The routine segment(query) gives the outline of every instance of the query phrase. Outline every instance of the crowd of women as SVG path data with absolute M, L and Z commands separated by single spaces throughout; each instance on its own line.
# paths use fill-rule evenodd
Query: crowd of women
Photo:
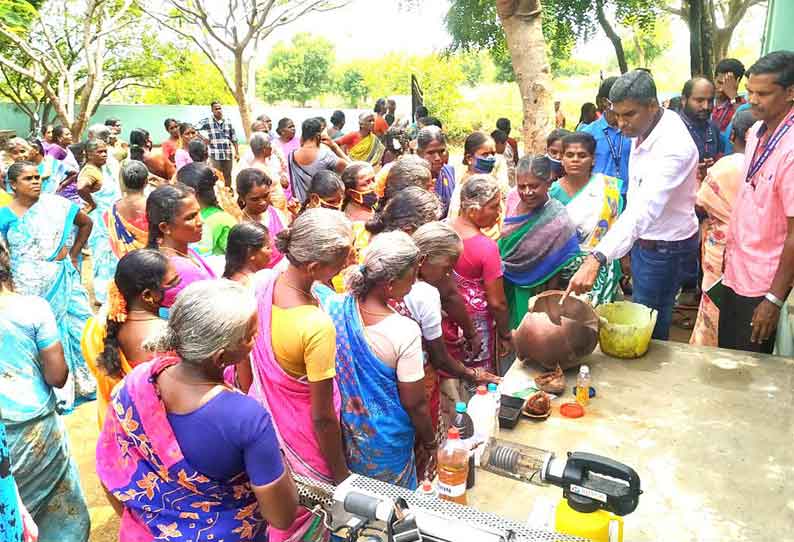
M 323 118 L 304 121 L 296 144 L 294 122 L 281 121 L 274 136 L 267 121 L 259 118 L 233 183 L 207 164 L 207 149 L 190 124 L 167 120 L 174 143 L 171 159 L 152 150 L 148 132 L 133 129 L 128 158 L 119 161 L 105 131 L 97 129 L 85 146 L 85 161 L 74 176 L 65 160 L 44 158 L 40 141 L 15 141 L 0 220 L 1 411 L 11 468 L 27 524 L 37 524 L 40 540 L 86 540 L 90 522 L 60 416 L 96 394 L 99 434 L 96 469 L 107 496 L 122 518 L 121 540 L 191 540 L 209 534 L 224 540 L 260 540 L 267 526 L 269 540 L 322 540 L 326 533 L 321 520 L 299 506 L 290 472 L 335 484 L 354 472 L 409 488 L 434 474 L 437 447 L 458 401 L 466 400 L 479 383 L 499 382 L 502 359 L 512 351 L 512 332 L 526 311 L 528 298 L 546 289 L 562 287 L 588 252 L 606 232 L 623 209 L 621 180 L 592 172 L 596 141 L 589 134 L 552 132 L 546 154 L 516 158 L 503 131 L 471 134 L 465 141 L 462 168 L 450 163 L 447 141 L 438 121 L 426 115 L 415 126 L 390 129 L 382 138 L 374 135 L 375 115 L 364 113 L 357 133 L 329 135 Z M 603 271 L 591 295 L 597 303 L 616 297 L 622 269 L 619 263 Z M 90 251 L 96 311 L 80 278 L 84 251 Z M 75 197 L 63 193 L 64 184 L 75 183 Z

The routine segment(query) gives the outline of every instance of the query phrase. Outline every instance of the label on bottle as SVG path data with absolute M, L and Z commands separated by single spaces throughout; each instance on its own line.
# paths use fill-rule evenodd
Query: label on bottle
M 588 488 L 573 484 L 571 484 L 569 489 L 571 493 L 577 494 L 605 503 L 607 502 L 607 495 L 601 492 Z
M 461 496 L 465 493 L 466 489 L 466 483 L 458 484 L 454 485 L 448 484 L 444 482 L 439 479 L 436 486 L 437 491 L 440 496 L 457 497 Z

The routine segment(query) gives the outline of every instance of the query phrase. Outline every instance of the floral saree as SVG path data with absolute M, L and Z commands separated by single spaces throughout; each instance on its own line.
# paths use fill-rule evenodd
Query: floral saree
M 97 473 L 103 485 L 124 507 L 119 533 L 119 542 L 141 542 L 155 540 L 167 540 L 171 542 L 185 542 L 199 540 L 252 541 L 265 542 L 265 523 L 258 510 L 258 504 L 245 472 L 228 481 L 211 479 L 199 472 L 188 463 L 181 450 L 167 417 L 167 412 L 156 390 L 156 378 L 164 369 L 180 362 L 178 358 L 163 356 L 134 368 L 112 399 L 96 449 Z
M 94 296 L 99 303 L 104 304 L 107 299 L 107 290 L 110 282 L 114 277 L 118 259 L 111 247 L 110 234 L 105 215 L 113 209 L 115 203 L 122 197 L 119 183 L 111 174 L 109 169 L 106 165 L 101 168 L 102 180 L 100 189 L 91 195 L 97 207 L 88 214 L 94 223 L 90 236 L 86 245 L 91 251 Z

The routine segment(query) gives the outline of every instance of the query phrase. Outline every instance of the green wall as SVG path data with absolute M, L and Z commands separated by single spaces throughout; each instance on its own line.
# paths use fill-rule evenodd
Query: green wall
M 128 141 L 130 129 L 143 128 L 149 131 L 155 146 L 167 137 L 163 124 L 165 118 L 173 118 L 179 121 L 196 123 L 210 114 L 210 106 L 134 105 L 101 105 L 88 124 L 101 123 L 108 117 L 116 117 L 122 121 L 122 138 Z M 291 108 L 273 107 L 262 111 L 256 110 L 255 115 L 265 112 L 272 118 L 274 130 L 279 119 L 285 117 L 293 119 L 298 127 L 303 120 L 310 117 L 320 116 L 329 119 L 334 109 Z M 12 103 L 0 103 L 0 129 L 14 129 L 18 136 L 26 137 L 29 132 L 29 118 Z M 237 106 L 228 105 L 224 107 L 224 116 L 231 120 L 237 132 L 240 143 L 245 140 Z M 346 119 L 345 131 L 358 129 L 358 115 L 362 110 L 345 109 Z
M 773 51 L 782 50 L 794 51 L 794 32 L 792 32 L 792 24 L 794 21 L 794 0 L 769 0 L 764 41 L 762 54 L 766 54 Z

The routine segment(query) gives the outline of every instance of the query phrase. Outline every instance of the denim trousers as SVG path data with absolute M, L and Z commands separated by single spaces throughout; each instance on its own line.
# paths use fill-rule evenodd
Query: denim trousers
M 654 339 L 667 340 L 672 319 L 672 312 L 676 297 L 684 281 L 697 273 L 697 257 L 699 249 L 699 236 L 695 235 L 688 239 L 675 242 L 658 242 L 655 248 L 647 248 L 636 242 L 631 252 L 631 261 L 633 292 L 632 300 L 657 310 L 658 315 L 653 334 Z

